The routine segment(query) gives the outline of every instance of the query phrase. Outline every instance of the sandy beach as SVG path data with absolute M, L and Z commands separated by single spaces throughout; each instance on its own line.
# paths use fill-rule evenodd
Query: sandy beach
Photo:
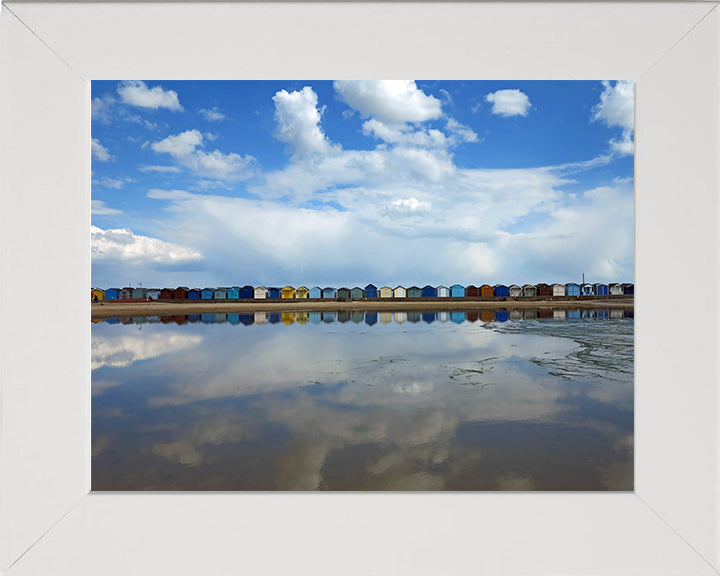
M 92 319 L 135 316 L 158 316 L 203 313 L 236 313 L 260 311 L 315 311 L 328 310 L 383 311 L 427 311 L 529 309 L 583 309 L 600 308 L 631 309 L 635 306 L 633 296 L 611 298 L 582 298 L 544 300 L 540 299 L 477 300 L 427 299 L 418 300 L 410 299 L 385 299 L 340 301 L 296 300 L 207 301 L 198 300 L 151 302 L 141 302 L 105 301 L 91 304 Z

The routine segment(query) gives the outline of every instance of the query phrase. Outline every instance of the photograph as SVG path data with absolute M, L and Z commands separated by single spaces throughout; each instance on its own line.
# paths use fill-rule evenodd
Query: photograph
M 633 492 L 634 484 L 635 83 L 630 80 L 144 80 L 93 80 L 91 84 L 91 385 L 91 491 L 218 491 Z

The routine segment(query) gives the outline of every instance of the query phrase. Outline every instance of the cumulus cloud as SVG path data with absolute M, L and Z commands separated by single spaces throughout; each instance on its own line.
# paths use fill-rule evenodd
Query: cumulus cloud
M 206 120 L 212 122 L 216 122 L 221 121 L 225 119 L 225 114 L 216 107 L 209 109 L 200 109 L 199 114 Z
M 279 140 L 288 144 L 293 154 L 300 156 L 329 152 L 331 147 L 320 125 L 322 113 L 318 108 L 317 94 L 307 85 L 302 90 L 290 92 L 283 90 L 276 93 L 273 98 L 275 106 L 275 119 L 277 123 L 276 136 Z
M 111 111 L 116 101 L 110 94 L 99 97 L 92 98 L 91 107 L 91 117 L 93 122 L 100 122 L 106 124 L 110 122 L 112 118 Z
M 97 200 L 91 200 L 91 213 L 95 215 L 116 215 L 123 214 L 121 210 L 108 207 L 103 201 Z
M 98 139 L 92 137 L 91 144 L 91 152 L 93 157 L 99 161 L 104 162 L 110 161 L 112 157 L 107 149 L 100 143 Z
M 178 173 L 182 170 L 175 166 L 151 165 L 146 165 L 139 168 L 143 172 L 173 173 Z
M 404 198 L 393 200 L 388 207 L 391 211 L 401 213 L 406 213 L 429 212 L 433 205 L 427 201 L 421 201 L 414 197 L 410 197 L 408 198 Z
M 166 153 L 197 174 L 205 177 L 223 180 L 237 180 L 246 178 L 250 176 L 250 170 L 255 160 L 252 156 L 242 156 L 236 153 L 225 154 L 217 150 L 210 152 L 203 151 L 204 143 L 204 135 L 197 130 L 193 129 L 174 135 L 169 136 L 162 140 L 151 144 L 151 148 L 157 153 Z
M 617 127 L 622 129 L 621 139 L 610 139 L 611 150 L 620 155 L 634 154 L 634 83 L 630 81 L 619 81 L 612 83 L 605 80 L 602 84 L 604 89 L 599 102 L 592 110 L 592 121 L 600 121 L 609 127 Z
M 492 113 L 506 117 L 515 116 L 526 116 L 531 105 L 530 101 L 527 95 L 521 91 L 516 89 L 506 89 L 491 93 L 486 96 L 486 101 L 492 103 Z
M 99 179 L 95 179 L 92 181 L 93 185 L 96 185 L 108 188 L 119 189 L 123 186 L 123 180 L 110 178 L 108 177 Z
M 91 226 L 91 252 L 93 260 L 116 260 L 157 264 L 176 264 L 197 261 L 202 259 L 202 254 L 196 250 L 154 238 L 135 234 L 127 228 L 104 230 L 96 226 Z
M 363 80 L 361 81 L 334 81 L 334 88 L 339 98 L 349 106 L 360 113 L 363 117 L 373 118 L 382 123 L 393 125 L 424 122 L 428 120 L 439 118 L 442 114 L 442 108 L 440 100 L 431 95 L 426 94 L 418 88 L 414 81 L 398 80 L 385 80 L 379 81 Z
M 124 81 L 118 86 L 117 92 L 123 102 L 130 105 L 150 109 L 166 109 L 174 111 L 182 111 L 183 109 L 179 101 L 177 93 L 172 90 L 164 90 L 160 85 L 150 88 L 142 81 Z

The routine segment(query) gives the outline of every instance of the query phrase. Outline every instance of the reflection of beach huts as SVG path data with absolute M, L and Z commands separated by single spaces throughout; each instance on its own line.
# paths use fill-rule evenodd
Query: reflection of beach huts
M 227 289 L 223 288 L 218 288 L 214 290 L 213 299 L 215 300 L 227 300 Z
M 566 291 L 566 295 L 569 296 L 577 296 L 581 295 L 581 288 L 579 284 L 573 283 L 568 283 L 565 285 Z
M 393 293 L 391 288 L 387 286 L 384 286 L 379 289 L 378 294 L 380 298 L 392 298 Z
M 267 324 L 268 320 L 267 316 L 267 312 L 263 311 L 258 311 L 253 314 L 253 320 L 254 324 L 258 325 L 262 325 Z
M 416 323 L 420 322 L 422 317 L 421 313 L 417 312 L 408 312 L 406 316 L 407 316 L 407 321 L 411 323 Z
M 105 291 L 101 289 L 92 289 L 91 292 L 91 299 L 100 301 L 105 299 Z
M 277 324 L 281 322 L 281 316 L 279 312 L 272 312 L 268 313 L 268 322 L 271 324 Z
M 558 320 L 565 320 L 566 318 L 566 310 L 562 309 L 553 309 L 553 319 Z
M 529 284 L 525 284 L 522 288 L 522 292 L 523 296 L 528 297 L 533 297 L 537 296 L 537 289 L 535 285 Z
M 367 325 L 372 326 L 376 324 L 378 320 L 378 314 L 375 312 L 367 312 L 365 315 L 365 322 Z
M 297 312 L 296 315 L 296 322 L 300 325 L 308 324 L 307 323 L 309 319 L 308 312 Z
M 480 293 L 480 292 L 479 288 L 473 285 L 468 285 L 465 289 L 465 296 L 468 297 L 479 297 Z
M 422 296 L 425 297 L 436 297 L 437 295 L 437 291 L 435 287 L 428 285 L 427 285 L 422 288 Z
M 337 318 L 340 323 L 345 323 L 349 321 L 350 321 L 350 312 L 341 310 L 342 311 L 338 311 L 338 315 Z
M 377 298 L 378 296 L 378 291 L 376 286 L 372 284 L 368 284 L 365 288 L 364 290 L 365 294 L 365 298 Z
M 200 289 L 194 288 L 187 291 L 187 299 L 190 300 L 197 300 L 201 299 L 201 293 Z
M 294 287 L 290 286 L 286 286 L 281 289 L 281 299 L 294 299 L 295 297 L 295 291 Z
M 595 294 L 599 296 L 607 296 L 609 293 L 609 288 L 607 284 L 601 283 L 596 283 L 593 285 L 595 290 Z
M 228 313 L 227 317 L 228 323 L 228 324 L 232 325 L 236 325 L 240 324 L 240 315 L 236 313 Z
M 501 284 L 497 284 L 493 287 L 494 289 L 494 293 L 495 297 L 508 297 L 509 295 L 509 290 L 508 286 Z
M 524 320 L 528 320 L 537 319 L 537 310 L 524 310 L 523 313 L 523 318 Z
M 364 297 L 364 292 L 362 288 L 358 287 L 353 287 L 350 291 L 350 297 L 354 299 L 360 299 Z
M 351 290 L 345 287 L 342 287 L 337 290 L 337 297 L 340 299 L 349 299 Z
M 351 313 L 351 321 L 357 324 L 362 323 L 364 319 L 364 315 L 363 312 L 360 312 L 356 311 Z
M 309 295 L 309 290 L 308 288 L 304 286 L 299 286 L 295 291 L 295 298 L 300 299 L 308 299 Z
M 480 315 L 480 320 L 485 323 L 490 322 L 491 322 L 495 319 L 495 315 L 493 311 L 489 311 L 485 310 L 487 311 L 482 311 Z
M 228 300 L 238 300 L 240 297 L 240 288 L 236 286 L 234 286 L 229 288 L 228 287 L 226 295 Z
M 401 286 L 397 286 L 393 291 L 393 297 L 396 298 L 406 298 L 407 296 L 407 292 L 405 288 Z
M 536 285 L 537 291 L 537 296 L 553 296 L 553 287 L 545 283 L 540 283 Z
M 309 298 L 312 299 L 321 299 L 322 297 L 322 290 L 319 286 L 315 286 L 310 289 L 309 294 Z
M 438 297 L 445 298 L 450 296 L 450 292 L 449 288 L 442 285 L 441 285 L 436 288 L 437 296 Z
M 416 286 L 412 286 L 412 287 L 407 288 L 407 298 L 418 298 L 422 297 L 422 289 Z
M 337 292 L 335 288 L 329 287 L 327 287 L 322 289 L 322 298 L 325 299 L 332 299 L 336 298 L 337 294 Z
M 322 320 L 322 314 L 319 312 L 310 312 L 309 315 L 309 322 L 313 324 L 320 324 Z
M 283 312 L 281 316 L 281 320 L 283 324 L 288 325 L 292 325 L 295 321 L 295 317 L 294 312 Z
M 510 285 L 508 288 L 510 298 L 511 297 L 520 297 L 522 294 L 522 288 L 518 285 Z
M 488 284 L 485 284 L 480 287 L 479 292 L 480 290 L 480 296 L 485 298 L 490 297 L 494 297 L 494 287 Z
M 209 300 L 213 299 L 214 294 L 214 290 L 211 288 L 205 288 L 201 290 L 201 299 L 204 300 Z
M 473 323 L 478 321 L 479 317 L 479 312 L 475 311 L 469 311 L 467 312 L 466 313 L 466 320 L 469 322 Z
M 406 320 L 406 313 L 404 312 L 394 312 L 393 314 L 394 320 L 396 323 L 401 324 L 405 322 Z
M 380 313 L 380 322 L 385 324 L 393 322 L 392 321 L 392 313 L 390 312 L 385 311 Z
M 106 290 L 105 289 L 104 299 L 107 300 L 117 300 L 119 296 L 119 289 L 115 288 L 110 288 Z
M 622 283 L 623 293 L 625 295 L 634 295 L 634 284 L 630 283 L 624 283 L 623 285 Z
M 612 295 L 623 295 L 623 288 L 621 284 L 617 283 L 613 283 L 609 284 L 609 294 Z
M 322 312 L 322 321 L 325 323 L 331 323 L 335 322 L 336 318 L 336 313 L 334 312 Z
M 280 288 L 276 287 L 268 287 L 267 298 L 270 299 L 280 299 Z
M 513 309 L 509 311 L 509 319 L 512 320 L 521 320 L 523 317 L 522 311 L 517 309 Z
M 495 321 L 500 322 L 504 322 L 508 321 L 509 317 L 509 315 L 507 311 L 502 310 L 500 311 L 496 311 L 495 314 Z
M 586 296 L 594 295 L 595 294 L 593 285 L 588 283 L 583 283 L 585 284 L 581 284 L 581 295 Z
M 565 296 L 566 294 L 566 288 L 564 284 L 558 283 L 556 283 L 552 285 L 552 295 L 555 296 Z
M 436 319 L 436 314 L 433 312 L 423 312 L 422 314 L 422 318 L 423 322 L 429 324 L 435 321 Z
M 450 295 L 452 298 L 463 297 L 465 296 L 465 287 L 459 284 L 455 284 L 450 287 Z M 464 317 L 463 320 L 464 322 Z
M 451 321 L 457 324 L 460 324 L 464 322 L 466 318 L 465 312 L 459 311 L 452 311 L 450 315 Z

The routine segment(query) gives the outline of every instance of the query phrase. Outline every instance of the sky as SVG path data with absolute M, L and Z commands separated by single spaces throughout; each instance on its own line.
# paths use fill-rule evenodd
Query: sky
M 101 288 L 132 286 L 156 287 L 277 286 L 383 286 L 553 283 L 586 282 L 634 282 L 634 85 L 629 81 L 159 81 L 92 81 L 92 285 Z

